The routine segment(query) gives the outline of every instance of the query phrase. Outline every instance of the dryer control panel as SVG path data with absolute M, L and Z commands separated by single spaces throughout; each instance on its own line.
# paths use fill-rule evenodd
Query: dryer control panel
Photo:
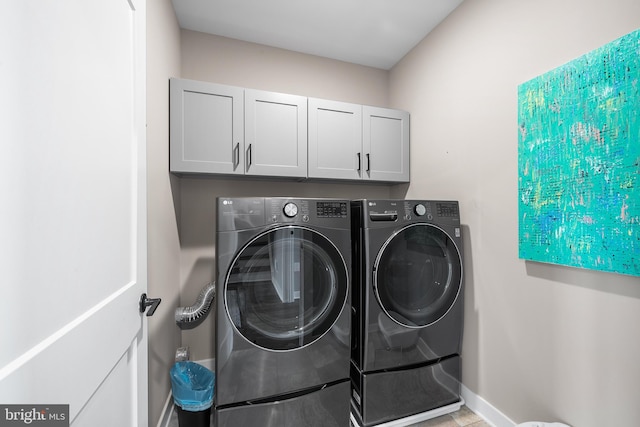
M 317 217 L 322 218 L 346 218 L 348 214 L 349 206 L 348 202 L 344 201 L 316 201 L 316 211 Z
M 253 197 L 227 198 L 219 197 L 217 203 L 217 211 L 218 221 L 217 226 L 219 231 L 229 231 L 253 228 L 266 225 L 279 224 L 306 224 L 310 226 L 324 226 L 336 228 L 349 228 L 350 222 L 350 201 L 339 199 L 270 197 Z
M 299 199 L 289 199 L 269 198 L 265 200 L 267 212 L 267 222 L 271 223 L 284 222 L 309 222 L 311 218 L 311 204 L 309 200 Z
M 325 224 L 334 224 L 349 220 L 349 200 L 321 199 L 265 198 L 266 219 L 267 223 L 296 223 L 320 225 Z
M 281 214 L 286 218 L 292 219 L 296 218 L 305 222 L 313 218 L 347 218 L 348 212 L 348 202 L 344 201 L 303 199 L 286 199 L 282 200 L 276 199 L 269 199 L 270 205 L 270 214 L 273 221 L 282 221 Z

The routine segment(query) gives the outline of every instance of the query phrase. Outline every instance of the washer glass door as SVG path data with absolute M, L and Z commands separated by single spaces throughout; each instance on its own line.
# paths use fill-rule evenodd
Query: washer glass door
M 323 336 L 332 326 L 340 314 L 347 300 L 348 276 L 345 262 L 338 250 L 326 237 L 311 229 L 294 226 L 286 226 L 267 231 L 251 241 L 238 252 L 227 275 L 224 291 L 225 305 L 228 315 L 239 332 L 250 342 L 260 347 L 271 350 L 287 350 L 299 348 L 311 343 Z
M 404 326 L 417 328 L 427 326 L 437 321 L 447 313 L 455 301 L 461 289 L 462 268 L 460 255 L 457 247 L 451 238 L 441 229 L 433 225 L 420 223 L 405 227 L 386 241 L 379 253 L 374 265 L 374 289 L 379 303 L 388 316 L 396 322 Z

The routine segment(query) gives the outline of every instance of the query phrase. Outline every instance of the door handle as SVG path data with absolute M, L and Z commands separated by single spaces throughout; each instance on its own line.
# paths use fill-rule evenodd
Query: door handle
M 359 152 L 357 153 L 358 163 L 357 172 L 360 172 L 361 170 L 361 153 Z
M 367 167 L 366 172 L 369 173 L 371 169 L 370 162 L 370 154 L 368 153 L 366 154 L 367 162 Z
M 247 161 L 246 170 L 248 171 L 252 163 L 252 144 L 249 144 L 247 151 Z
M 146 293 L 143 293 L 140 298 L 139 305 L 139 309 L 140 313 L 144 313 L 149 306 L 150 308 L 146 314 L 147 318 L 153 315 L 161 302 L 161 298 L 148 298 Z
M 233 167 L 236 168 L 239 164 L 239 155 L 240 157 L 239 148 L 239 143 L 236 143 L 235 147 L 233 150 Z

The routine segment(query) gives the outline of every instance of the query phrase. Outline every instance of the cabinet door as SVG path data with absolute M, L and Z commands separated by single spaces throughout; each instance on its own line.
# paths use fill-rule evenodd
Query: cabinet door
M 410 178 L 409 163 L 409 113 L 404 111 L 374 107 L 363 106 L 363 133 L 364 171 L 363 178 L 378 181 L 401 182 L 409 182 Z
M 306 177 L 307 173 L 307 98 L 301 96 L 245 89 L 245 174 L 250 175 L 276 176 L 287 177 Z
M 308 124 L 309 128 L 308 145 L 308 176 L 317 178 L 362 179 L 362 105 L 310 98 L 308 102 L 309 114 Z
M 244 158 L 242 154 L 244 149 L 243 106 L 243 88 L 181 79 L 170 79 L 170 172 L 244 174 Z

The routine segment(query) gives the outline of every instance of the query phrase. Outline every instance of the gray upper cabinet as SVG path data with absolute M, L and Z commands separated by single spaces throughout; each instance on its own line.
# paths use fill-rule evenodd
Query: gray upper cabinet
M 308 126 L 309 128 L 308 145 L 309 156 L 308 175 L 311 178 L 346 179 L 362 179 L 362 161 L 364 154 L 362 150 L 362 106 L 360 105 L 320 99 L 309 98 L 308 104 L 309 112 Z
M 375 181 L 402 182 L 409 182 L 410 177 L 409 120 L 409 113 L 405 111 L 367 106 L 363 106 L 363 151 L 365 155 L 363 167 L 364 171 L 364 179 Z
M 325 178 L 393 182 L 409 182 L 409 112 L 397 110 L 309 98 L 309 162 L 308 177 L 313 178 Z
M 177 173 L 205 173 L 274 176 L 305 178 L 307 174 L 307 98 L 300 96 L 245 89 L 237 87 L 182 79 L 170 79 L 170 171 Z
M 170 79 L 170 171 L 181 173 L 205 173 L 244 174 L 244 154 L 243 88 L 182 79 Z
M 170 83 L 170 171 L 176 173 L 188 173 L 307 178 L 388 182 L 409 182 L 409 113 L 402 111 L 244 88 L 190 80 L 171 78 Z
M 306 178 L 307 174 L 307 97 L 255 90 L 245 89 L 245 127 L 246 175 L 256 175 Z

